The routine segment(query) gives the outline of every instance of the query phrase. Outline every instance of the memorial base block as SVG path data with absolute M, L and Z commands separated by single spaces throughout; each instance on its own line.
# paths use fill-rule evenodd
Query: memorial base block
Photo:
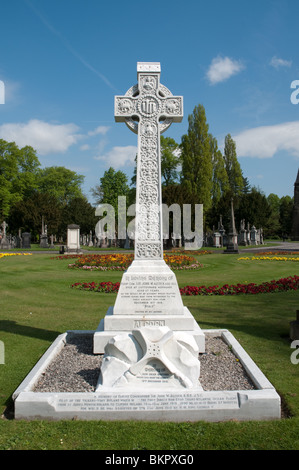
M 107 312 L 105 318 L 101 320 L 97 329 L 94 334 L 93 347 L 93 352 L 96 354 L 102 354 L 106 345 L 111 338 L 124 332 L 128 332 L 143 327 L 157 327 L 166 326 L 175 331 L 183 331 L 192 335 L 196 341 L 200 353 L 205 352 L 205 337 L 203 332 L 186 306 L 183 310 L 183 315 L 153 315 L 149 316 L 135 315 L 114 315 L 114 307 L 110 307 Z
M 200 387 L 186 390 L 178 389 L 153 388 L 149 389 L 116 389 L 112 387 L 101 391 L 74 393 L 69 392 L 63 393 L 34 392 L 34 387 L 48 366 L 65 345 L 68 334 L 86 335 L 86 331 L 68 332 L 59 336 L 14 393 L 15 418 L 32 420 L 41 419 L 57 420 L 68 419 L 93 420 L 129 420 L 182 422 L 187 421 L 198 421 L 202 420 L 212 422 L 232 420 L 244 421 L 249 420 L 269 420 L 281 418 L 280 398 L 272 385 L 228 330 L 202 330 L 222 337 L 242 364 L 255 386 L 255 390 L 211 391 L 205 391 Z
M 190 312 L 183 304 L 175 274 L 163 260 L 134 260 L 122 277 L 118 294 L 114 306 L 109 308 L 104 319 L 100 323 L 94 335 L 94 354 L 100 354 L 104 352 L 104 347 L 111 338 L 123 332 L 129 332 L 135 329 L 148 326 L 155 327 L 167 327 L 174 331 L 183 331 L 192 335 L 196 341 L 201 353 L 205 351 L 205 339 L 201 329 Z

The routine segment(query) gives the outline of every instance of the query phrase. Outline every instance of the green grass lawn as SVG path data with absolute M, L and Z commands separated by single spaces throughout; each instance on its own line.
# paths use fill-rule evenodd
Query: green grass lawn
M 19 421 L 4 418 L 0 419 L 0 449 L 73 449 L 138 450 L 255 449 L 299 449 L 299 366 L 291 363 L 290 358 L 292 351 L 289 338 L 289 322 L 295 319 L 296 311 L 299 307 L 299 291 L 289 291 L 280 293 L 230 296 L 184 296 L 183 301 L 203 329 L 214 328 L 225 328 L 229 329 L 281 395 L 289 410 L 291 417 L 277 421 L 209 423 L 179 423 L 79 421 Z M 112 271 L 102 272 L 98 271 L 90 272 L 68 269 L 68 260 L 50 259 L 54 255 L 38 253 L 29 256 L 13 256 L 0 259 L 1 308 L 0 313 L 0 339 L 5 345 L 5 364 L 0 364 L 0 401 L 1 413 L 12 404 L 11 395 L 57 336 L 70 329 L 94 330 L 110 305 L 114 303 L 116 295 L 75 290 L 70 288 L 71 283 L 82 281 L 119 281 L 123 273 Z M 179 286 L 227 284 L 268 281 L 298 274 L 298 263 L 289 261 L 259 262 L 237 260 L 241 255 L 225 255 L 218 253 L 199 257 L 204 268 L 194 271 L 176 271 Z

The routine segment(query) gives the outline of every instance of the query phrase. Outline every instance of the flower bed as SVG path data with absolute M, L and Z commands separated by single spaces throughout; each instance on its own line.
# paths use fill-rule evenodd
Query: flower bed
M 196 295 L 229 295 L 252 294 L 271 293 L 292 290 L 299 290 L 299 276 L 288 277 L 259 284 L 254 283 L 230 285 L 226 284 L 220 287 L 218 285 L 212 286 L 187 286 L 179 289 L 181 294 L 189 296 Z M 77 282 L 70 286 L 73 288 L 97 292 L 103 292 L 107 293 L 114 292 L 118 292 L 120 283 L 104 282 L 99 283 L 91 282 Z
M 69 265 L 70 268 L 74 268 L 94 270 L 94 269 L 105 270 L 109 269 L 116 270 L 126 270 L 133 260 L 133 254 L 107 254 L 103 255 L 99 254 L 94 254 L 90 255 L 79 256 L 74 263 Z
M 295 257 L 289 257 L 275 256 L 269 257 L 271 256 L 263 256 L 259 255 L 261 256 L 245 257 L 241 257 L 237 259 L 239 260 L 243 260 L 248 261 L 246 260 L 253 261 L 251 260 L 258 261 L 293 261 L 298 262 L 299 260 L 299 256 L 294 258 Z
M 92 282 L 86 282 L 80 283 L 82 282 L 77 282 L 70 287 L 74 288 L 78 288 L 76 289 L 91 291 L 109 293 L 118 292 L 119 287 L 120 283 L 118 282 L 114 283 L 110 282 L 102 282 L 98 283 Z
M 164 255 L 164 259 L 166 263 L 170 268 L 175 269 L 194 269 L 201 268 L 202 266 L 193 256 L 187 255 L 165 254 Z
M 286 278 L 282 278 L 278 280 L 273 280 L 259 284 L 252 283 L 231 285 L 226 284 L 220 287 L 217 285 L 208 287 L 204 286 L 187 286 L 180 289 L 181 295 L 228 295 L 251 294 L 270 293 L 282 291 L 295 290 L 299 290 L 299 276 L 294 275 Z
M 272 255 L 299 255 L 299 251 L 293 251 L 295 252 L 289 251 L 264 251 L 266 252 L 261 252 L 257 253 L 257 257 L 259 255 L 265 256 Z
M 93 254 L 91 255 L 76 255 L 72 256 L 77 260 L 75 262 L 68 265 L 69 268 L 77 268 L 87 270 L 126 270 L 132 262 L 134 258 L 134 254 Z M 193 256 L 170 254 L 164 254 L 164 259 L 167 265 L 172 269 L 197 269 L 203 267 Z M 59 256 L 55 259 L 68 259 L 70 256 Z
M 194 255 L 198 255 L 200 256 L 202 255 L 213 254 L 213 251 L 203 250 L 202 249 L 196 250 L 190 250 L 175 248 L 171 250 L 170 249 L 170 253 L 182 253 Z
M 32 255 L 31 253 L 0 253 L 0 259 L 4 257 L 14 256 L 18 256 L 25 255 L 23 256 Z

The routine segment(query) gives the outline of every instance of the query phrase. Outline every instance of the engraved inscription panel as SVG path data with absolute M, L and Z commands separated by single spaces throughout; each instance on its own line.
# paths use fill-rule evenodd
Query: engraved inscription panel
M 171 301 L 176 299 L 176 290 L 177 286 L 176 279 L 174 274 L 168 275 L 137 274 L 139 275 L 126 275 L 122 280 L 122 289 L 119 291 L 120 301 L 129 300 L 136 314 L 163 314 L 168 306 Z
M 62 411 L 68 411 L 73 412 L 78 411 L 143 411 L 166 410 L 172 410 L 176 411 L 183 410 L 202 410 L 225 409 L 239 409 L 238 393 L 234 392 L 228 393 L 218 392 L 206 394 L 204 392 L 186 393 L 160 393 L 156 394 L 119 393 L 101 394 L 94 394 L 88 397 L 80 396 L 55 398 L 52 404 L 55 408 L 57 412 Z

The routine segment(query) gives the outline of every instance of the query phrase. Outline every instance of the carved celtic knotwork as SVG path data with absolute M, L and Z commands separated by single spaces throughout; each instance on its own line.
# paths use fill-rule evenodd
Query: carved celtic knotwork
M 161 244 L 157 243 L 136 243 L 136 252 L 137 258 L 144 258 L 159 259 L 163 256 Z

